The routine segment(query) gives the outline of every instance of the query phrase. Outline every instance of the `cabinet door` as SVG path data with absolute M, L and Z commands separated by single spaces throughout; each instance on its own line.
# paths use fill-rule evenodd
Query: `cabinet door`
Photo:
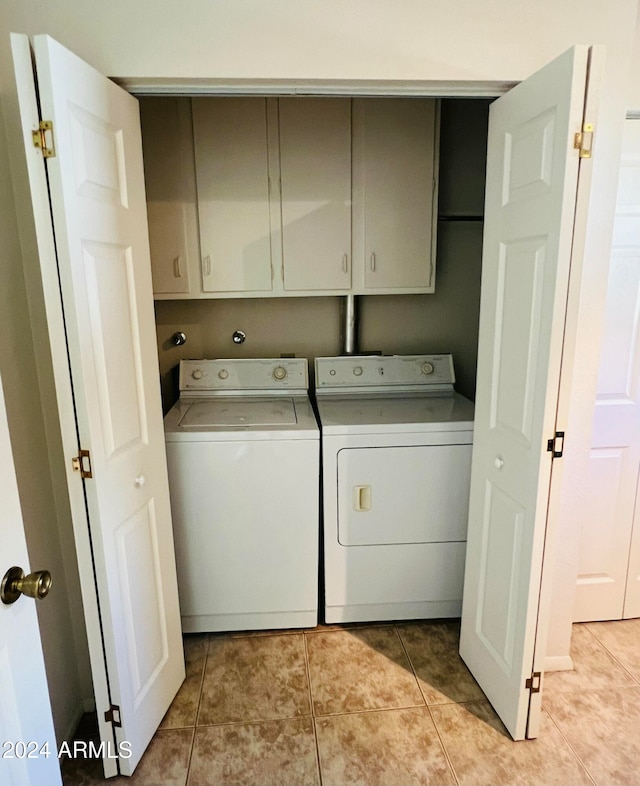
M 141 98 L 140 107 L 151 260 L 154 295 L 190 294 L 193 287 L 198 287 L 197 276 L 199 255 L 196 192 L 190 98 Z
M 378 290 L 430 292 L 434 290 L 434 211 L 436 136 L 436 104 L 434 100 L 399 98 L 368 99 L 353 99 L 354 155 L 354 236 L 357 227 L 360 248 L 364 258 L 364 292 Z
M 266 99 L 257 98 L 207 98 L 193 99 L 193 118 L 202 265 L 203 291 L 214 293 L 270 291 L 272 286 L 271 240 L 267 140 Z
M 310 98 L 279 99 L 282 234 L 284 290 L 343 290 L 351 287 L 351 104 L 348 99 Z

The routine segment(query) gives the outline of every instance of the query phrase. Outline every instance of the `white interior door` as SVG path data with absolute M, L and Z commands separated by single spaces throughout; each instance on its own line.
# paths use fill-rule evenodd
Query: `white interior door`
M 538 623 L 542 629 L 546 621 L 538 619 L 540 588 L 552 461 L 546 442 L 555 435 L 558 393 L 579 161 L 573 134 L 582 128 L 588 55 L 586 46 L 568 51 L 491 105 L 489 130 L 477 392 L 467 554 L 460 652 L 513 738 L 536 737 L 541 697 L 525 685 L 532 676 Z
M 98 627 L 90 603 L 86 611 L 88 634 L 99 628 L 104 654 L 90 644 L 94 680 L 107 665 L 110 704 L 115 705 L 115 741 L 131 743 L 131 756 L 119 758 L 121 774 L 131 775 L 184 677 L 184 669 L 159 386 L 138 106 L 133 98 L 47 36 L 37 36 L 34 42 L 42 116 L 53 123 L 55 156 L 46 160 L 74 402 L 78 445 L 90 453 L 92 476 L 83 480 L 100 612 Z M 63 443 L 70 444 L 67 410 L 72 404 L 67 391 L 58 390 Z M 70 496 L 76 499 L 80 473 L 68 472 Z M 105 707 L 97 694 L 98 719 L 105 739 Z M 40 205 L 33 204 L 37 222 L 44 219 Z M 63 362 L 54 352 L 54 366 Z M 64 347 L 65 335 L 55 336 Z M 80 541 L 82 528 L 74 523 Z M 65 457 L 70 468 L 73 454 Z M 43 280 L 51 274 L 43 269 Z
M 55 786 L 62 784 L 39 630 L 34 600 L 23 596 L 10 605 L 0 604 L 0 782 L 9 786 L 39 786 L 46 783 Z M 0 496 L 0 552 L 2 559 L 0 566 L 0 578 L 12 566 L 21 567 L 25 573 L 29 573 L 28 558 L 3 394 L 0 379 L 0 476 L 2 480 L 2 492 Z
M 609 276 L 601 357 L 594 418 L 589 480 L 584 486 L 584 506 L 580 513 L 582 525 L 574 617 L 575 621 L 620 619 L 624 616 L 640 616 L 640 534 L 632 539 L 640 460 L 640 120 L 626 120 Z

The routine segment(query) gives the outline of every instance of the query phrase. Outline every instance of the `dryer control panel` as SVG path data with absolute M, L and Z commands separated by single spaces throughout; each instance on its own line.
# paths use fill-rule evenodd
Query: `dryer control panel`
M 417 389 L 445 390 L 452 389 L 455 378 L 451 353 L 435 355 L 349 356 L 315 358 L 316 390 L 332 390 L 344 392 L 350 389 L 376 391 L 384 388 L 413 390 Z
M 216 359 L 184 360 L 180 361 L 179 384 L 181 392 L 191 391 L 203 395 L 210 393 L 284 391 L 290 393 L 294 391 L 306 391 L 308 387 L 308 364 L 305 358 L 268 358 L 264 359 Z

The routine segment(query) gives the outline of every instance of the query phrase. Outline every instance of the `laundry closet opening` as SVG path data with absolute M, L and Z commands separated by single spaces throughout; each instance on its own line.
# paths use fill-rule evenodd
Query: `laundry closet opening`
M 358 354 L 453 353 L 457 392 L 473 400 L 475 393 L 488 113 L 491 98 L 300 98 L 139 96 L 140 101 L 159 360 L 164 412 L 168 411 L 178 397 L 177 368 L 183 358 L 257 358 L 291 356 L 307 358 L 312 372 L 314 357 L 340 355 L 344 297 L 355 292 L 358 305 Z M 372 278 L 381 275 L 383 256 L 371 253 L 364 234 L 379 226 L 388 259 L 399 259 L 380 287 Z M 236 257 L 245 264 L 245 271 L 221 270 L 220 259 Z M 325 247 L 336 259 L 335 270 L 327 272 L 317 250 Z M 373 143 L 362 131 L 363 116 L 379 124 Z M 430 211 L 423 192 L 429 165 L 434 179 Z M 392 178 L 397 199 L 375 194 L 375 183 L 386 186 Z M 420 243 L 429 260 L 406 261 Z M 384 207 L 391 217 L 409 212 L 385 231 Z M 433 139 L 420 138 L 420 127 L 428 129 L 431 116 Z M 211 161 L 210 147 L 219 151 L 223 165 Z M 247 201 L 239 218 L 233 202 Z M 187 336 L 184 345 L 173 342 L 176 332 Z M 365 166 L 372 166 L 373 173 L 366 182 Z
M 189 632 L 376 620 L 459 616 L 462 596 L 473 416 L 478 338 L 486 150 L 489 100 L 412 97 L 173 97 L 141 97 L 140 106 L 154 299 L 165 425 L 183 631 Z M 268 423 L 246 397 L 263 377 L 275 385 L 295 369 L 288 359 L 270 370 L 253 360 L 294 357 L 308 362 L 310 394 L 341 378 L 377 385 L 391 377 L 409 389 L 389 388 L 387 395 L 444 395 L 442 407 L 417 398 L 418 411 L 398 415 L 398 404 L 377 404 L 373 422 L 392 434 L 408 417 L 417 418 L 415 434 L 400 439 L 376 433 L 359 444 L 330 439 L 319 398 L 317 407 L 325 459 L 318 465 L 318 434 L 283 433 L 282 406 L 289 406 L 291 429 L 299 427 L 303 400 L 276 398 Z M 341 355 L 346 301 L 357 299 L 356 366 L 323 367 L 316 360 Z M 217 561 L 207 602 L 197 587 L 214 553 Z M 371 534 L 376 525 L 386 531 L 398 515 L 404 527 L 391 538 Z M 433 377 L 383 356 L 409 356 Z M 380 576 L 379 563 L 386 563 L 389 586 L 353 576 Z M 296 546 L 297 559 L 286 558 L 303 529 L 314 541 Z M 319 572 L 320 598 L 317 610 L 308 578 Z M 223 358 L 223 365 L 202 362 L 180 366 L 181 360 Z M 338 476 L 338 504 L 333 500 L 327 479 Z M 198 429 L 184 425 L 199 405 Z M 368 504 L 350 504 L 354 486 Z M 360 531 L 348 549 L 343 541 L 347 532 Z M 234 396 L 236 400 L 216 404 L 210 396 Z M 225 582 L 220 576 L 228 565 L 237 565 Z M 242 544 L 262 542 L 253 551 Z M 208 400 L 192 404 L 198 393 Z

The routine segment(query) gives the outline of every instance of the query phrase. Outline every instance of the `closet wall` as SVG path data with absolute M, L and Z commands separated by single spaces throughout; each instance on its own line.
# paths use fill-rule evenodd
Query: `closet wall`
M 358 298 L 360 318 L 359 346 L 361 353 L 410 354 L 428 352 L 453 352 L 459 392 L 470 397 L 474 396 L 479 304 L 486 139 L 489 101 L 480 99 L 443 99 L 441 110 L 438 231 L 435 293 L 419 295 L 367 295 Z M 292 354 L 308 358 L 311 364 L 315 356 L 340 354 L 342 297 L 303 297 L 291 298 L 156 301 L 155 307 L 164 411 L 177 399 L 176 369 L 179 359 L 187 357 L 265 357 Z M 187 344 L 177 347 L 171 343 L 171 337 L 177 330 L 187 334 Z M 236 329 L 246 332 L 245 343 L 235 345 L 231 336 Z

